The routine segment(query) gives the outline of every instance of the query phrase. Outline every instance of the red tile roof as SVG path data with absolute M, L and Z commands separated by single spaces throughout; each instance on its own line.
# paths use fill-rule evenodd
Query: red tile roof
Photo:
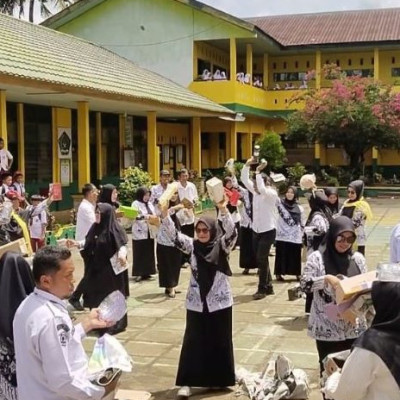
M 354 11 L 334 12 L 260 17 L 248 18 L 247 21 L 254 24 L 267 34 L 284 46 L 293 46 L 316 45 L 365 42 L 400 41 L 400 8 L 391 8 L 389 9 L 381 9 Z

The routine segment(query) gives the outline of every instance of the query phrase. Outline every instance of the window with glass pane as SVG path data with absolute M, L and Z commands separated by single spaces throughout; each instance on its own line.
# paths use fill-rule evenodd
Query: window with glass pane
M 25 162 L 26 183 L 48 183 L 52 181 L 52 120 L 51 107 L 31 105 L 24 105 Z

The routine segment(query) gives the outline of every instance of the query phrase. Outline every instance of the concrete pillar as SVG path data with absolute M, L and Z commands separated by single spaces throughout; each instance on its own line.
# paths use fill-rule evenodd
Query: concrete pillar
M 78 188 L 82 188 L 84 184 L 91 182 L 90 169 L 90 157 L 89 114 L 89 102 L 83 101 L 78 103 L 77 114 L 78 138 Z
M 156 112 L 150 110 L 147 114 L 147 159 L 148 171 L 154 181 L 158 181 L 159 170 L 159 166 L 158 168 L 159 162 L 159 156 L 157 142 L 157 123 Z
M 263 85 L 265 89 L 268 89 L 269 83 L 269 55 L 265 53 L 263 57 Z
M 17 135 L 18 157 L 18 170 L 22 172 L 25 176 L 25 146 L 24 142 L 25 137 L 24 122 L 24 107 L 23 103 L 17 103 Z
M 251 78 L 251 82 L 252 82 L 253 76 L 253 54 L 252 45 L 250 44 L 246 44 L 246 73 L 250 74 Z
M 198 171 L 199 176 L 201 176 L 202 169 L 201 164 L 201 122 L 200 117 L 193 117 L 191 125 L 191 163 L 191 169 Z
M 236 39 L 234 38 L 230 38 L 230 81 L 236 81 L 237 67 L 237 56 Z
M 101 180 L 103 177 L 103 162 L 102 141 L 102 119 L 101 112 L 96 112 L 96 123 L 95 128 L 96 146 L 96 150 L 97 160 L 96 167 L 97 179 Z
M 374 48 L 374 81 L 378 81 L 379 80 L 380 70 L 380 57 L 379 48 Z
M 316 82 L 316 89 L 321 89 L 321 81 L 322 77 L 321 76 L 322 70 L 321 51 L 316 51 L 316 63 L 315 70 L 316 74 L 315 78 Z
M 4 148 L 7 149 L 8 142 L 7 129 L 7 122 L 6 101 L 6 91 L 4 90 L 0 90 L 0 136 L 4 141 Z
M 253 151 L 252 150 L 252 136 L 253 136 L 251 132 L 247 132 L 249 133 L 243 133 L 241 136 L 242 155 L 245 160 L 249 159 L 252 155 Z

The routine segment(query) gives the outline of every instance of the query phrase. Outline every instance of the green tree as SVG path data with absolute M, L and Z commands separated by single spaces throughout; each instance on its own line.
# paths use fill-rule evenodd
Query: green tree
M 76 0 L 0 0 L 0 12 L 8 14 L 13 15 L 17 14 L 20 19 L 23 18 L 28 9 L 28 19 L 30 22 L 34 22 L 34 12 L 36 4 L 38 4 L 40 9 L 40 14 L 43 18 L 47 18 L 53 14 L 52 9 L 57 12 L 71 5 Z
M 123 178 L 120 184 L 118 189 L 119 193 L 119 199 L 123 205 L 130 205 L 135 199 L 136 192 L 138 188 L 144 186 L 150 188 L 152 184 L 152 180 L 150 174 L 138 167 L 130 167 L 125 169 L 123 173 Z
M 268 165 L 271 169 L 278 168 L 282 167 L 286 159 L 286 151 L 282 143 L 281 136 L 274 132 L 268 131 L 256 142 L 260 147 L 260 158 L 264 158 L 268 161 Z
M 364 162 L 364 154 L 373 147 L 382 148 L 400 148 L 400 94 L 394 94 L 391 87 L 374 81 L 370 78 L 354 77 L 346 77 L 338 73 L 338 78 L 333 80 L 332 89 L 312 90 L 294 100 L 304 102 L 304 108 L 290 115 L 287 121 L 289 139 L 313 143 L 318 142 L 324 145 L 333 144 L 337 147 L 344 149 L 351 167 L 357 170 Z

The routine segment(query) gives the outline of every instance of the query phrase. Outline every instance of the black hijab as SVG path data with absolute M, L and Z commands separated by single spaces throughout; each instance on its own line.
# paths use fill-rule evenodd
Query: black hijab
M 1 306 L 0 311 L 0 336 L 9 341 L 13 341 L 13 321 L 15 313 L 20 304 L 33 290 L 35 285 L 30 266 L 22 256 L 12 252 L 7 252 L 0 258 L 0 302 Z
M 281 202 L 283 206 L 289 213 L 294 221 L 295 221 L 296 225 L 300 225 L 301 223 L 301 211 L 298 204 L 298 193 L 297 188 L 293 186 L 289 186 L 286 192 L 284 197 L 281 201 Z M 293 200 L 288 200 L 286 196 L 287 193 L 289 189 L 292 189 L 294 196 Z
M 144 186 L 141 187 L 136 190 L 136 200 L 144 204 L 147 210 L 148 214 L 153 214 L 153 213 L 150 208 L 148 202 L 149 204 L 148 200 L 146 203 L 144 200 L 144 196 L 149 193 L 151 193 L 150 189 Z
M 320 213 L 330 222 L 332 218 L 332 214 L 328 206 L 328 199 L 324 191 L 317 190 L 307 195 L 309 204 L 311 210 L 307 220 L 306 225 L 310 223 L 315 213 Z
M 388 282 L 374 281 L 372 288 L 371 295 L 376 314 L 374 319 L 370 328 L 357 339 L 353 346 L 363 348 L 373 352 L 379 356 L 391 372 L 397 383 L 400 388 L 400 310 L 398 306 L 400 303 L 400 282 Z
M 356 199 L 354 200 L 347 199 L 345 204 L 349 204 L 354 203 L 360 200 L 363 195 L 364 189 L 364 182 L 361 180 L 354 180 L 356 181 L 352 181 L 348 186 L 348 190 L 350 188 L 354 190 L 356 194 Z M 342 210 L 342 215 L 344 215 L 352 219 L 355 208 L 355 206 L 344 206 Z
M 100 212 L 100 223 L 94 223 L 90 229 L 86 237 L 83 252 L 84 257 L 92 257 L 103 265 L 105 260 L 109 260 L 122 246 L 127 244 L 128 241 L 126 233 L 117 220 L 114 209 L 110 204 L 104 203 L 98 203 L 97 208 Z
M 196 228 L 201 223 L 207 227 L 210 233 L 210 240 L 206 243 L 202 243 L 198 240 L 194 240 L 194 252 L 197 262 L 197 276 L 195 276 L 200 288 L 200 293 L 202 301 L 205 302 L 206 297 L 213 284 L 216 273 L 217 270 L 231 277 L 232 273 L 228 261 L 227 255 L 222 248 L 221 241 L 223 235 L 216 220 L 210 217 L 201 217 L 196 224 Z
M 106 203 L 111 205 L 115 208 L 119 208 L 119 203 L 117 202 L 112 202 L 112 194 L 114 190 L 116 190 L 115 186 L 111 184 L 106 184 L 101 187 L 101 191 L 98 200 L 99 203 Z
M 341 274 L 347 277 L 349 277 L 360 274 L 360 270 L 352 257 L 352 245 L 345 253 L 340 253 L 335 249 L 336 238 L 341 234 L 345 232 L 352 232 L 356 236 L 353 222 L 347 216 L 340 216 L 332 220 L 323 242 L 319 248 L 319 250 L 323 258 L 326 274 L 336 275 Z
M 330 210 L 332 214 L 337 214 L 339 211 L 339 199 L 338 188 L 334 187 L 328 187 L 324 189 L 325 195 L 326 195 L 328 199 L 330 195 L 335 195 L 337 199 L 335 203 L 333 204 L 328 201 L 327 205 Z

